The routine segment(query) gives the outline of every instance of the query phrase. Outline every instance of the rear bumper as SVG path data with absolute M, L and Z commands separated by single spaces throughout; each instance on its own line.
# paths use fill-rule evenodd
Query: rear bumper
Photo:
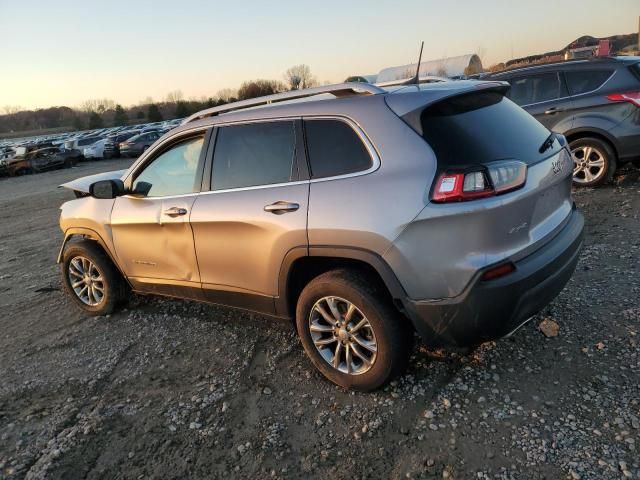
M 616 138 L 616 147 L 619 159 L 623 161 L 635 158 L 640 157 L 640 125 L 636 116 L 640 118 L 640 114 L 639 114 L 623 122 L 612 129 L 608 132 Z
M 126 156 L 136 156 L 140 154 L 141 150 L 134 147 L 121 147 L 119 151 L 121 155 Z
M 478 272 L 474 279 L 461 295 L 448 299 L 418 301 L 407 299 L 403 302 L 407 313 L 425 342 L 434 346 L 468 346 L 504 337 L 518 328 L 552 301 L 560 292 L 572 276 L 578 260 L 583 235 L 584 219 L 578 211 L 573 210 L 567 224 L 545 245 L 533 253 L 515 263 L 516 270 L 506 276 L 488 281 L 480 280 L 483 271 Z

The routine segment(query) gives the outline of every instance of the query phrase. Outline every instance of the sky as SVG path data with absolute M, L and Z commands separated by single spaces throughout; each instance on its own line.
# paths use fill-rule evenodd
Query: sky
M 423 60 L 480 52 L 484 66 L 518 57 L 560 49 L 581 35 L 602 36 L 637 32 L 640 0 L 436 0 L 353 1 L 347 0 L 273 0 L 267 1 L 167 0 L 0 0 L 0 112 L 5 105 L 16 105 L 26 108 L 42 108 L 57 105 L 78 106 L 86 99 L 109 98 L 128 107 L 150 97 L 161 102 L 170 91 L 181 90 L 186 98 L 212 96 L 222 88 L 236 88 L 245 80 L 260 78 L 282 80 L 287 67 L 303 63 L 308 65 L 318 81 L 338 82 L 353 74 L 373 74 L 386 67 L 416 62 L 421 40 L 425 41 Z

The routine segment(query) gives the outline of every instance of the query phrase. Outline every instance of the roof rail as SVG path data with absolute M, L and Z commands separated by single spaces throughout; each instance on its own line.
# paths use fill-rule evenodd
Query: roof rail
M 387 92 L 379 87 L 371 84 L 356 82 L 344 83 L 315 87 L 270 95 L 231 103 L 203 110 L 192 115 L 185 119 L 182 123 L 183 125 L 197 120 L 247 108 L 265 105 L 313 96 L 326 93 L 332 94 L 336 97 L 344 97 L 356 95 L 375 95 Z
M 412 78 L 403 78 L 405 79 L 400 79 L 377 83 L 375 85 L 379 87 L 402 86 L 409 86 L 416 85 Z M 436 83 L 450 81 L 450 79 L 445 77 L 435 76 L 421 76 L 417 84 L 421 84 Z

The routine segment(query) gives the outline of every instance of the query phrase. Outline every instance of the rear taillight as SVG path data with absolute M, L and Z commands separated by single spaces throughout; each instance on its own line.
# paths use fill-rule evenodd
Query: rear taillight
M 525 184 L 527 167 L 523 162 L 515 161 L 500 161 L 484 165 L 481 169 L 470 171 L 449 171 L 440 175 L 437 180 L 431 197 L 434 202 L 441 203 L 465 201 L 488 197 L 516 189 Z
M 637 92 L 617 93 L 607 95 L 607 100 L 615 102 L 628 102 L 633 104 L 640 109 L 640 91 L 635 91 Z

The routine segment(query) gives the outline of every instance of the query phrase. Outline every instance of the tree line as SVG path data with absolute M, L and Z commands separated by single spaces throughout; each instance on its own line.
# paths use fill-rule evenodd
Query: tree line
M 212 96 L 186 99 L 180 90 L 169 92 L 163 101 L 154 101 L 151 97 L 147 97 L 138 104 L 126 107 L 109 99 L 93 99 L 85 101 L 75 108 L 61 106 L 32 110 L 24 110 L 17 106 L 6 106 L 1 110 L 5 113 L 0 116 L 0 133 L 6 133 L 58 129 L 64 128 L 81 130 L 159 121 L 185 117 L 200 110 L 221 105 L 239 100 L 244 100 L 285 91 L 311 87 L 317 84 L 308 65 L 297 65 L 288 69 L 283 76 L 283 81 L 278 80 L 258 79 L 243 82 L 238 89 L 222 89 Z

